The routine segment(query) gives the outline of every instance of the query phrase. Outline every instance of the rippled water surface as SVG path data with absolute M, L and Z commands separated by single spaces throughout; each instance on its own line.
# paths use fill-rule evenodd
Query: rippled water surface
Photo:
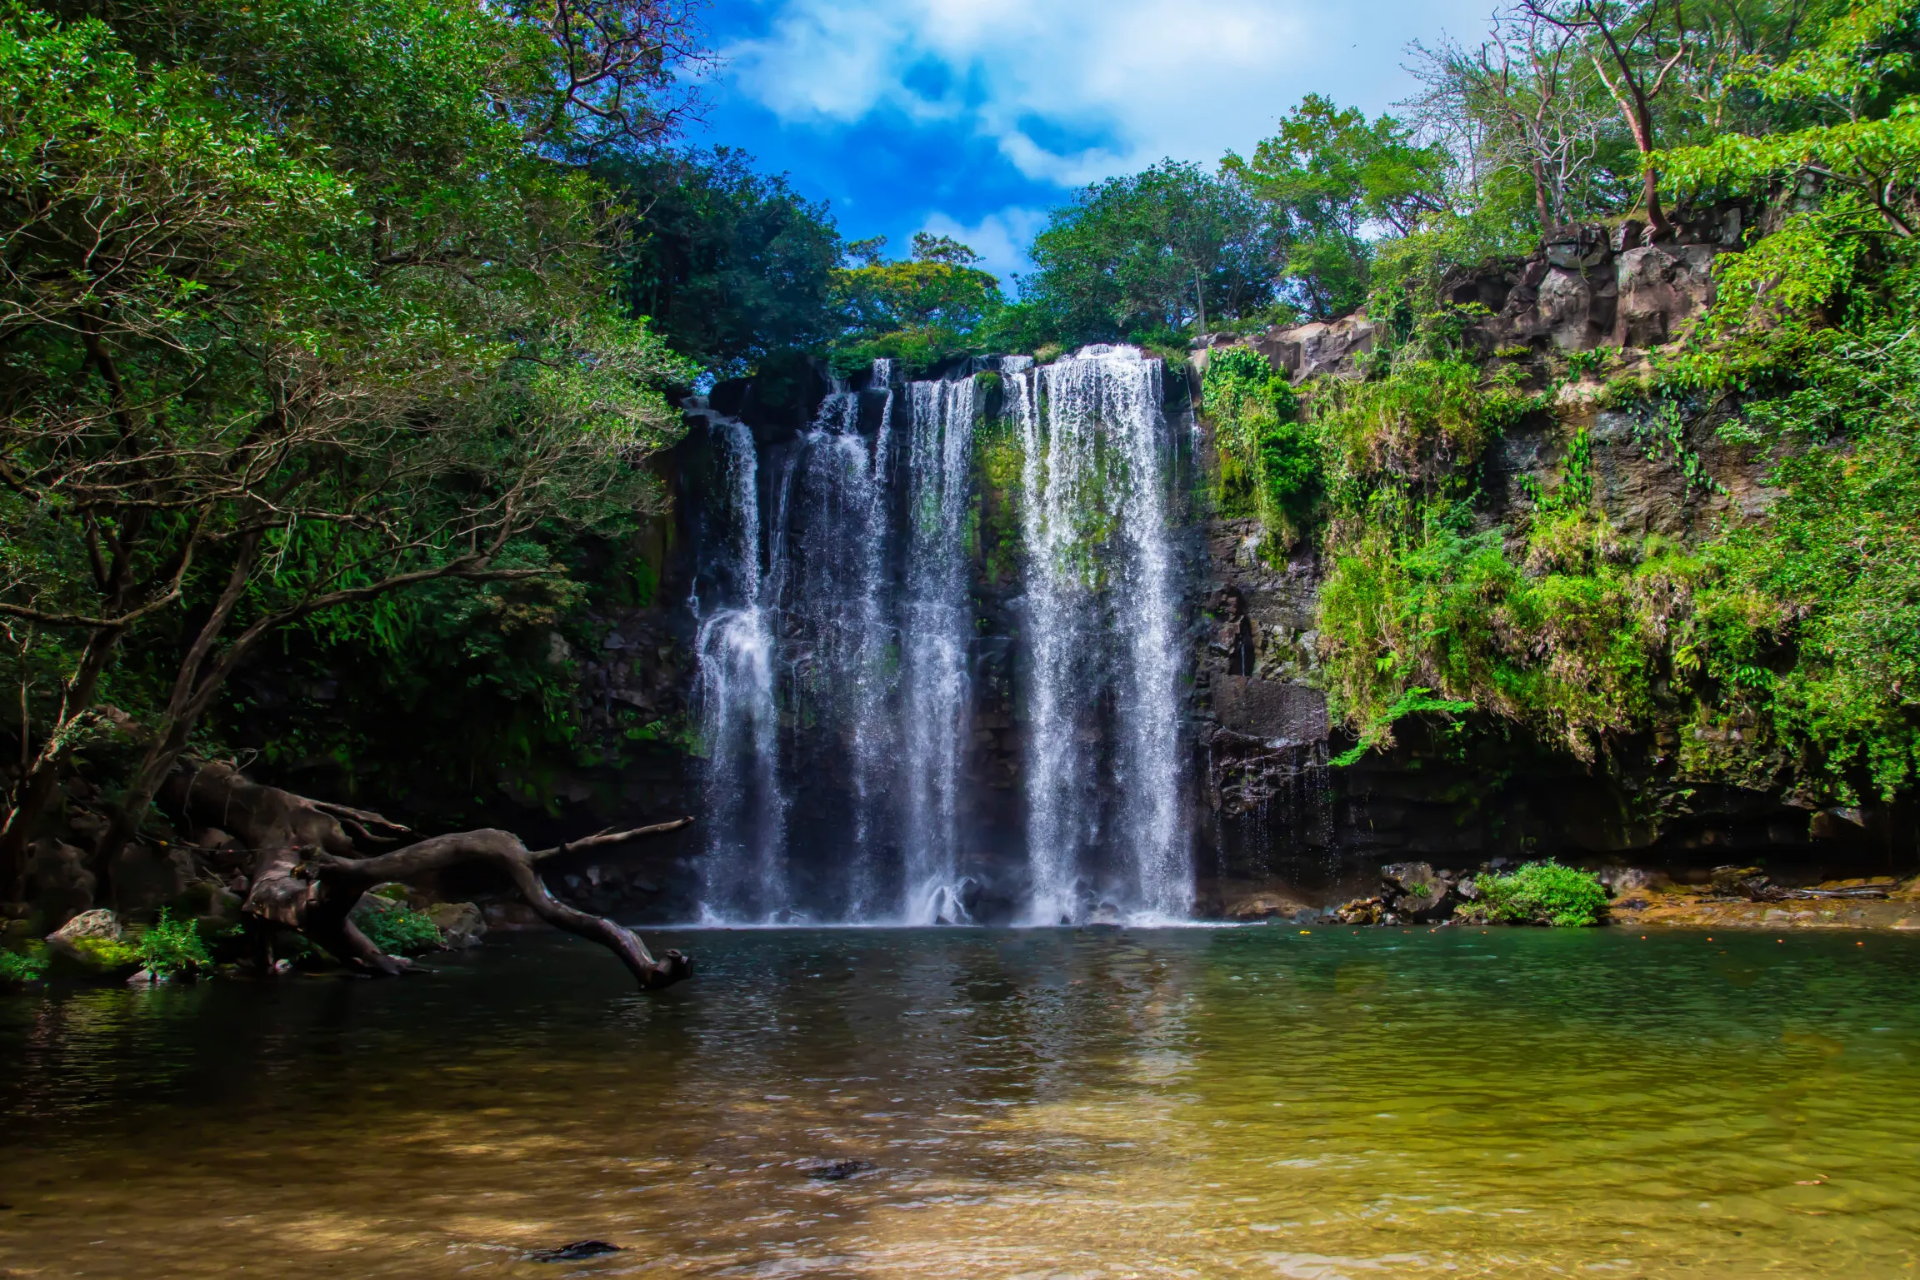
M 28 1276 L 860 1276 L 993 1277 L 1498 1275 L 1912 1276 L 1920 1243 L 1920 939 L 1903 937 L 1638 935 L 1614 931 L 1314 931 L 1270 929 L 1140 931 L 768 931 L 657 937 L 697 955 L 696 981 L 643 998 L 604 952 L 560 938 L 498 940 L 427 979 L 383 983 L 325 979 L 0 997 L 0 1274 Z M 588 1237 L 625 1250 L 588 1262 L 539 1264 L 528 1253 Z M 872 1164 L 839 1182 L 808 1176 L 835 1159 Z

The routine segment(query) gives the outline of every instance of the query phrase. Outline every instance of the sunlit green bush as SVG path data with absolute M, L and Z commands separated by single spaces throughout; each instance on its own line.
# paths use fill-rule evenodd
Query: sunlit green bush
M 1496 922 L 1550 925 L 1556 927 L 1581 927 L 1597 925 L 1604 920 L 1608 898 L 1600 882 L 1590 873 L 1549 860 L 1527 864 L 1508 874 L 1487 873 L 1475 878 L 1480 900 L 1461 909 L 1470 915 Z

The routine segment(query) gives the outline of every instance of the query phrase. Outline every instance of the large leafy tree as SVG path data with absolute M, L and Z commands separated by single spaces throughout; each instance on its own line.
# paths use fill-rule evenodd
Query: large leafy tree
M 1733 81 L 1733 90 L 1752 92 L 1804 127 L 1767 132 L 1724 133 L 1696 146 L 1675 148 L 1648 157 L 1648 174 L 1661 166 L 1681 189 L 1765 194 L 1783 184 L 1805 180 L 1831 191 L 1849 193 L 1876 211 L 1892 231 L 1905 238 L 1920 230 L 1920 98 L 1911 79 L 1920 45 L 1920 5 L 1910 0 L 1870 0 L 1839 15 L 1820 36 L 1772 62 L 1751 61 Z
M 0 872 L 16 883 L 23 849 L 50 798 L 63 754 L 97 717 L 102 681 L 128 637 L 152 637 L 174 665 L 142 710 L 151 736 L 96 855 L 101 870 L 141 825 L 153 797 L 227 678 L 277 628 L 435 579 L 508 579 L 553 573 L 536 530 L 592 523 L 654 500 L 641 461 L 679 429 L 659 387 L 692 374 L 649 329 L 612 308 L 599 246 L 608 202 L 572 159 L 657 142 L 684 107 L 673 73 L 685 16 L 655 4 L 557 0 L 544 4 L 194 0 L 103 5 L 81 18 L 14 3 L 0 14 L 0 484 L 0 614 L 54 641 L 70 659 L 49 699 L 23 716 L 28 763 L 0 833 Z
M 1406 236 L 1432 215 L 1445 210 L 1446 179 L 1451 159 L 1440 144 L 1419 144 L 1399 121 L 1384 115 L 1370 122 L 1358 109 L 1342 109 L 1326 98 L 1310 94 L 1282 121 L 1277 134 L 1259 143 L 1250 159 L 1229 154 L 1222 168 L 1266 204 L 1272 224 L 1283 231 L 1290 246 L 1284 268 L 1294 300 L 1316 317 L 1329 318 L 1357 308 L 1366 296 L 1372 237 L 1382 234 Z
M 845 373 L 878 356 L 902 359 L 911 367 L 926 367 L 953 353 L 971 349 L 984 332 L 983 325 L 1006 307 L 997 277 L 975 265 L 980 259 L 971 249 L 947 237 L 922 232 L 914 235 L 910 257 L 898 261 L 885 258 L 886 237 L 875 237 L 846 245 L 844 253 L 850 264 L 834 272 L 832 294 L 839 331 L 833 360 L 837 368 Z
M 629 206 L 623 229 L 622 293 L 632 315 L 649 317 L 653 328 L 682 353 L 720 376 L 738 376 L 778 351 L 816 349 L 832 336 L 833 273 L 841 258 L 841 242 L 828 210 L 797 195 L 783 176 L 756 173 L 744 152 L 723 147 L 707 152 L 668 152 L 609 160 L 596 170 Z
M 937 328 L 960 336 L 969 333 L 1003 302 L 997 278 L 974 265 L 980 260 L 972 250 L 946 237 L 921 232 L 915 235 L 909 258 L 890 262 L 881 257 L 885 238 L 860 242 L 861 264 L 838 271 L 834 282 L 848 330 L 858 336 L 872 336 L 904 330 Z
M 1023 281 L 1023 301 L 1045 314 L 1064 337 L 1076 341 L 1165 333 L 1255 313 L 1272 304 L 1277 247 L 1257 203 L 1234 178 L 1208 173 L 1197 165 L 1168 160 L 1138 174 L 1117 177 L 1084 189 L 1071 204 L 1054 211 L 1029 252 L 1037 270 Z

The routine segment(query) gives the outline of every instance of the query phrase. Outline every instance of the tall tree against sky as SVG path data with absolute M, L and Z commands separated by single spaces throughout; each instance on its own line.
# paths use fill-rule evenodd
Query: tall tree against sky
M 1071 203 L 1054 210 L 1029 251 L 1036 270 L 1023 281 L 1023 301 L 1047 313 L 1075 341 L 1184 330 L 1204 331 L 1211 319 L 1236 318 L 1270 304 L 1277 248 L 1258 205 L 1237 180 L 1209 173 L 1195 164 L 1168 160 L 1137 174 L 1107 180 L 1082 190 Z
M 1285 270 L 1295 301 L 1315 317 L 1328 318 L 1356 309 L 1365 299 L 1374 235 L 1409 235 L 1427 217 L 1444 211 L 1450 156 L 1439 143 L 1420 144 L 1401 122 L 1386 114 L 1369 122 L 1361 110 L 1339 107 L 1324 97 L 1309 94 L 1281 123 L 1278 133 L 1258 144 L 1249 160 L 1230 153 L 1222 164 L 1223 173 L 1240 182 L 1267 207 L 1267 219 L 1288 244 Z
M 1583 198 L 1594 179 L 1609 176 L 1600 162 L 1604 133 L 1618 118 L 1575 34 L 1524 10 L 1496 14 L 1486 39 L 1470 48 L 1449 37 L 1410 47 L 1424 91 L 1414 100 L 1420 123 L 1452 141 L 1468 168 L 1473 188 L 1507 173 L 1522 173 L 1530 186 L 1539 229 L 1546 234 L 1592 204 Z

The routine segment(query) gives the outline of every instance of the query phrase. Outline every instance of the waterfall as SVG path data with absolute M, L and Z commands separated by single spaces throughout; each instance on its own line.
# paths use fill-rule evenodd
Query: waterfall
M 871 446 L 860 432 L 860 394 L 838 389 L 823 402 L 810 428 L 796 440 L 792 493 L 782 544 L 780 609 L 789 626 L 785 657 L 793 674 L 793 703 L 806 720 L 831 728 L 851 767 L 847 778 L 850 802 L 847 871 L 833 913 L 847 920 L 866 920 L 883 911 L 881 849 L 890 829 L 886 808 L 896 735 L 888 709 L 891 636 L 886 584 L 889 507 L 885 479 L 892 425 L 891 362 L 876 362 L 871 386 L 884 391 L 879 429 Z
M 1002 362 L 1010 412 L 1018 424 L 1024 451 L 1023 531 L 1028 559 L 1026 630 L 1032 657 L 1028 694 L 1028 854 L 1032 877 L 1028 915 L 1036 923 L 1079 920 L 1111 910 L 1150 920 L 1184 917 L 1192 905 L 1192 873 L 1181 813 L 1181 628 L 1169 523 L 1172 447 L 1162 409 L 1161 364 L 1132 348 L 1094 346 L 1038 370 L 1025 360 Z
M 761 573 L 758 459 L 751 434 L 745 424 L 709 414 L 708 428 L 721 463 L 727 526 L 712 567 L 720 599 L 710 608 L 695 595 L 697 673 L 695 699 L 701 738 L 706 754 L 707 834 L 701 897 L 703 917 L 716 920 L 765 919 L 786 905 L 785 848 L 787 801 L 778 783 L 778 723 L 774 684 L 775 644 L 767 598 L 767 578 Z
M 1022 888 L 1019 870 L 962 840 L 970 822 L 1016 831 L 1021 811 L 971 773 L 976 615 L 983 606 L 1018 618 L 1019 661 L 1008 668 L 1003 640 L 984 669 L 1013 676 L 1024 763 L 1027 893 L 1018 915 L 1033 923 L 1185 918 L 1194 893 L 1183 802 L 1183 608 L 1171 526 L 1176 441 L 1162 410 L 1162 365 L 1129 347 L 1092 347 L 1042 368 L 1025 356 L 998 360 L 1011 438 L 991 444 L 999 460 L 1019 441 L 1019 485 L 992 495 L 992 513 L 1018 505 L 1025 595 L 973 599 L 975 418 L 986 406 L 974 375 L 908 383 L 896 398 L 893 363 L 877 360 L 861 391 L 837 381 L 804 429 L 777 431 L 759 451 L 747 427 L 705 409 L 719 501 L 699 544 L 696 711 L 708 758 L 702 917 L 714 921 L 968 922 L 979 900 L 1004 917 Z M 1007 721 L 981 722 L 982 751 L 1005 752 Z
M 958 875 L 958 796 L 969 699 L 968 654 L 972 631 L 966 539 L 976 383 L 970 375 L 958 381 L 916 382 L 910 385 L 911 430 L 908 454 L 908 539 L 902 617 L 905 798 L 905 918 L 910 924 L 967 918 L 953 892 Z

